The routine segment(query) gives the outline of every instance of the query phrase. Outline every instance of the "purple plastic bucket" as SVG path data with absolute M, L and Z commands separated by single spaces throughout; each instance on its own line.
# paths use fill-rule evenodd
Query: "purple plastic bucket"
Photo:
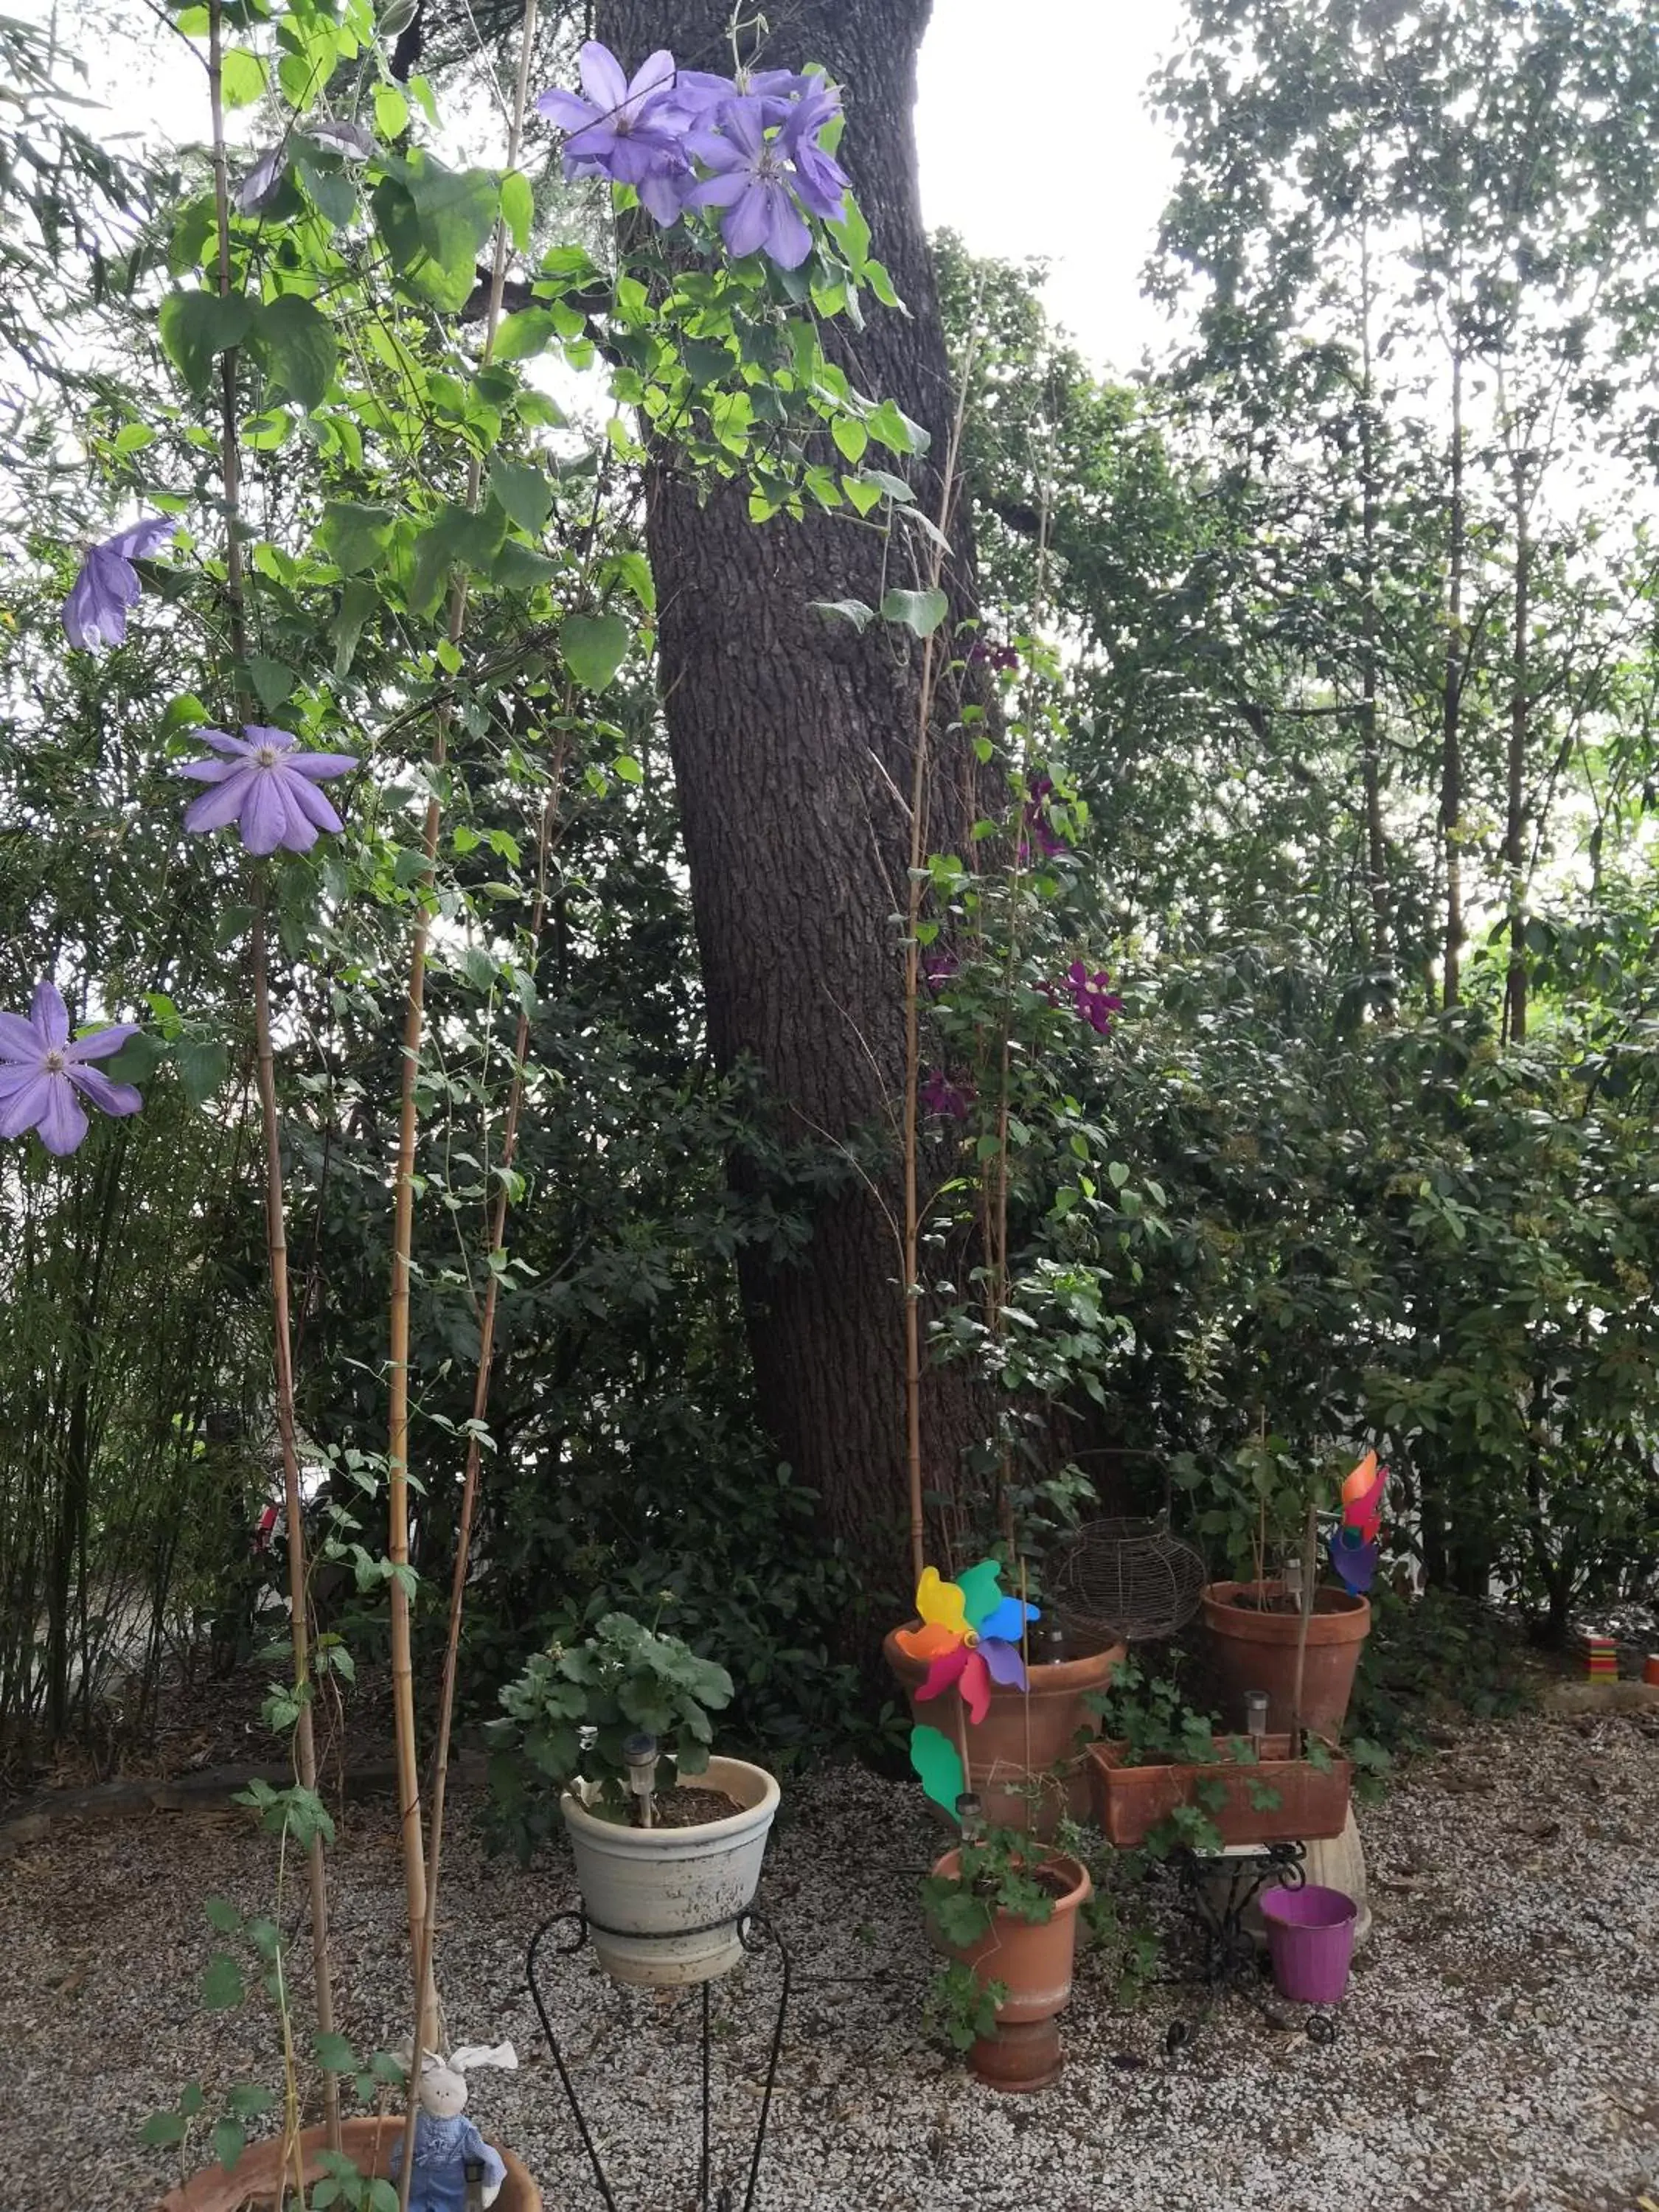
M 1261 1893 L 1259 1905 L 1266 1924 L 1275 1983 L 1282 1995 L 1294 2002 L 1319 2005 L 1336 2004 L 1344 1997 L 1348 1983 L 1358 1909 L 1352 1899 L 1334 1888 L 1309 1885 L 1298 1887 L 1274 1887 Z

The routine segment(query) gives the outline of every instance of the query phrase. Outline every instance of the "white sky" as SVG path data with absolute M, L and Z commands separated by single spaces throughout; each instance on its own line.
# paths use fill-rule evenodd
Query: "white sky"
M 1173 174 L 1167 137 L 1145 112 L 1142 90 L 1153 64 L 1174 40 L 1182 0 L 937 0 L 922 56 L 917 125 L 925 219 L 961 232 L 971 250 L 1015 260 L 1042 257 L 1053 264 L 1047 297 L 1050 309 L 1096 365 L 1125 372 L 1162 338 L 1164 319 L 1140 296 L 1139 276 Z M 199 66 L 134 4 L 129 37 L 116 31 L 88 55 L 95 94 L 109 105 L 101 136 L 154 129 L 169 138 L 199 138 L 205 128 L 204 82 Z M 22 13 L 46 8 L 48 0 L 22 0 Z M 60 19 L 73 38 L 76 10 Z
M 1141 297 L 1139 279 L 1174 174 L 1169 137 L 1146 112 L 1142 91 L 1154 65 L 1175 44 L 1182 0 L 937 0 L 922 53 L 917 123 L 924 214 L 929 225 L 958 229 L 972 251 L 1012 259 L 1042 257 L 1053 263 L 1047 304 L 1096 366 L 1126 372 L 1164 338 L 1164 316 Z

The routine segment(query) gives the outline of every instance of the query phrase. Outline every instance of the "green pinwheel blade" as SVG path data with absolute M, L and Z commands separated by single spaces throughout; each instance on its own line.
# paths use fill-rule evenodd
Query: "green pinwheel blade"
M 957 1585 L 963 1593 L 969 1626 L 977 1632 L 981 1624 L 1004 1600 L 1000 1583 L 1001 1566 L 994 1558 L 980 1562 L 956 1577 Z
M 957 1801 L 967 1787 L 961 1759 L 956 1745 L 939 1729 L 920 1723 L 913 1729 L 910 1744 L 911 1765 L 922 1783 L 925 1794 L 955 1816 Z

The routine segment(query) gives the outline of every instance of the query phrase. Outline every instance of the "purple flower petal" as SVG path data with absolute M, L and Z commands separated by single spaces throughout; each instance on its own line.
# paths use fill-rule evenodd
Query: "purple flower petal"
M 343 822 L 326 796 L 313 785 L 297 777 L 284 779 L 283 793 L 293 819 L 303 819 L 317 830 L 337 833 L 343 830 Z
M 597 120 L 592 104 L 564 88 L 554 88 L 541 94 L 535 103 L 536 112 L 563 130 L 579 130 Z
M 739 258 L 759 251 L 769 237 L 772 218 L 772 192 L 765 184 L 751 180 L 740 198 L 734 203 L 721 228 L 729 251 Z
M 729 207 L 755 188 L 748 173 L 743 171 L 735 171 L 729 174 L 715 176 L 700 181 L 686 196 L 685 204 L 688 208 Z
M 204 833 L 226 827 L 239 817 L 254 785 L 260 780 L 257 769 L 250 765 L 232 770 L 223 781 L 193 801 L 185 811 L 182 825 L 188 833 Z
M 653 95 L 660 95 L 672 90 L 676 83 L 677 71 L 672 52 L 666 50 L 658 50 L 648 57 L 635 72 L 627 88 L 629 105 L 639 112 Z
M 45 1048 L 42 1036 L 31 1022 L 21 1017 L 7 1012 L 0 1012 L 0 1063 L 33 1066 L 37 1066 Z
M 288 826 L 288 812 L 278 781 L 273 774 L 255 772 L 252 775 L 240 813 L 241 836 L 248 851 L 257 855 L 269 854 L 282 842 Z
M 35 1125 L 46 1150 L 58 1158 L 74 1152 L 88 1132 L 89 1121 L 66 1074 L 44 1077 L 49 1092 L 46 1106 Z
M 72 1041 L 65 1048 L 65 1058 L 73 1064 L 110 1058 L 117 1054 L 131 1038 L 139 1033 L 139 1025 L 132 1024 L 118 1024 L 106 1026 L 84 1037 Z
M 297 752 L 283 764 L 285 774 L 315 781 L 324 781 L 349 773 L 358 769 L 362 763 L 357 757 L 311 752 Z
M 587 41 L 580 50 L 578 59 L 580 78 L 586 98 L 602 115 L 619 111 L 627 101 L 629 89 L 626 76 L 617 58 L 599 41 Z
M 212 784 L 221 783 L 237 774 L 245 763 L 223 760 L 207 760 L 175 764 L 170 771 L 173 775 Z
M 69 1083 L 102 1111 L 114 1116 L 126 1116 L 142 1109 L 143 1101 L 140 1093 L 131 1085 L 113 1083 L 99 1070 L 76 1064 L 66 1071 Z
M 4 1087 L 0 1087 L 0 1139 L 16 1138 L 36 1126 L 48 1109 L 53 1079 L 39 1069 L 15 1072 L 21 1080 L 9 1080 Z
M 70 1026 L 65 1004 L 56 986 L 49 981 L 42 981 L 33 994 L 29 1021 L 47 1048 L 61 1048 L 70 1042 Z
M 792 270 L 800 265 L 811 250 L 811 232 L 788 193 L 780 186 L 771 192 L 765 243 L 767 254 L 780 267 Z
M 101 550 L 128 561 L 151 556 L 170 544 L 180 526 L 173 517 L 145 518 L 127 531 L 119 533 L 105 542 Z

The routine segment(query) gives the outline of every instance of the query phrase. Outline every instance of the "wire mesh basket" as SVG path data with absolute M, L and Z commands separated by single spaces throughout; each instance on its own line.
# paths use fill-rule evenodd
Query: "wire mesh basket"
M 1045 1577 L 1047 1608 L 1065 1630 L 1069 1656 L 1085 1657 L 1121 1642 L 1145 1642 L 1171 1637 L 1196 1614 L 1208 1576 L 1203 1556 L 1193 1545 L 1171 1533 L 1164 1514 L 1153 1518 L 1104 1518 L 1081 1525 L 1051 1553 Z

